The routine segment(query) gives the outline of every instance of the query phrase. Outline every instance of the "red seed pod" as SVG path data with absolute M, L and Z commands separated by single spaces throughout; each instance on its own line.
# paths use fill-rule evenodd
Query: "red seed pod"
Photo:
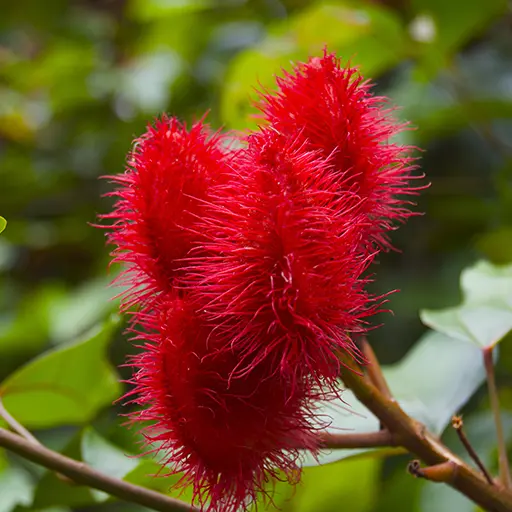
M 376 313 L 382 299 L 367 292 L 368 268 L 380 250 L 389 247 L 388 232 L 412 214 L 404 197 L 418 192 L 409 185 L 413 168 L 409 149 L 388 141 L 405 127 L 396 123 L 354 68 L 343 69 L 334 55 L 326 53 L 322 58 L 314 58 L 278 80 L 277 94 L 264 93 L 260 106 L 268 126 L 246 137 L 244 150 L 228 151 L 220 134 L 212 134 L 201 121 L 189 130 L 175 119 L 162 118 L 135 143 L 125 174 L 111 178 L 120 187 L 110 195 L 118 198 L 113 212 L 102 217 L 112 220 L 108 240 L 116 246 L 112 260 L 127 263 L 125 278 L 131 286 L 125 297 L 125 306 L 138 305 L 132 329 L 144 329 L 135 338 L 145 341 L 141 352 L 132 360 L 134 389 L 126 396 L 144 409 L 133 414 L 133 420 L 152 423 L 146 431 L 146 440 L 162 451 L 165 464 L 184 473 L 183 485 L 192 484 L 196 503 L 213 511 L 234 512 L 254 501 L 270 479 L 282 472 L 294 483 L 300 473 L 297 463 L 299 448 L 317 450 L 313 413 L 315 400 L 328 398 L 336 388 L 339 350 L 361 358 L 352 338 L 368 330 L 369 318 Z
M 368 227 L 363 243 L 372 250 L 375 243 L 380 247 L 390 247 L 386 233 L 393 229 L 395 221 L 402 222 L 411 214 L 408 208 L 411 203 L 404 197 L 416 194 L 418 189 L 410 187 L 411 174 L 414 169 L 410 155 L 412 148 L 391 142 L 391 138 L 404 130 L 406 125 L 398 123 L 391 115 L 391 109 L 386 106 L 386 98 L 375 96 L 371 93 L 372 83 L 365 81 L 356 68 L 342 67 L 336 55 L 325 52 L 322 58 L 312 58 L 306 63 L 298 63 L 292 72 L 276 78 L 278 90 L 261 93 L 261 99 L 258 105 L 264 119 L 279 133 L 293 140 L 297 139 L 303 142 L 306 150 L 319 150 L 331 164 L 331 171 L 338 183 L 340 193 L 353 192 L 353 207 L 366 215 Z
M 135 141 L 133 152 L 128 156 L 128 167 L 124 174 L 108 177 L 120 187 L 109 195 L 118 198 L 113 212 L 101 217 L 112 221 L 108 241 L 116 247 L 113 253 L 113 261 L 127 264 L 126 280 L 132 287 L 126 296 L 128 305 L 132 302 L 140 303 L 144 297 L 151 297 L 172 290 L 184 258 L 193 246 L 196 237 L 193 227 L 196 218 L 201 216 L 204 201 L 208 199 L 209 188 L 226 179 L 228 153 L 222 145 L 223 139 L 217 134 L 212 134 L 202 122 L 195 123 L 190 130 L 176 119 L 164 116 Z
M 352 193 L 337 192 L 332 176 L 330 164 L 316 154 L 270 130 L 250 136 L 248 149 L 237 162 L 239 180 L 212 192 L 213 201 L 198 226 L 203 236 L 196 258 L 191 251 L 190 263 L 183 275 L 183 286 L 189 290 L 196 304 L 216 328 L 217 335 L 225 337 L 225 346 L 236 348 L 242 358 L 237 369 L 241 374 L 263 359 L 270 358 L 273 366 L 300 386 L 304 379 L 313 379 L 316 384 L 335 384 L 339 368 L 336 350 L 343 350 L 358 354 L 350 335 L 364 331 L 364 319 L 375 312 L 376 302 L 365 290 L 367 279 L 363 276 L 373 256 L 360 252 L 361 237 L 365 233 L 367 218 L 351 208 Z
M 238 363 L 237 352 L 224 350 L 214 330 L 206 326 L 184 299 L 175 299 L 162 305 L 144 320 L 146 330 L 153 333 L 140 354 L 134 358 L 133 365 L 136 371 L 133 378 L 134 388 L 127 396 L 145 409 L 133 414 L 133 420 L 151 423 L 145 434 L 149 443 L 159 446 L 165 463 L 171 470 L 184 473 L 182 485 L 193 485 L 194 501 L 203 508 L 223 512 L 233 512 L 246 507 L 268 488 L 268 481 L 282 473 L 292 482 L 297 482 L 300 472 L 297 462 L 299 448 L 317 449 L 316 436 L 310 422 L 311 414 L 307 408 L 314 396 L 304 385 L 300 390 L 296 385 L 292 394 L 288 389 L 290 383 L 277 374 L 264 362 L 254 365 L 251 373 L 237 377 L 232 372 Z

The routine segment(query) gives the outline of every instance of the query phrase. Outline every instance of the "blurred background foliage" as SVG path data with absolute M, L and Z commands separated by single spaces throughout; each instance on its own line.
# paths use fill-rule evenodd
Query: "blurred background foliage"
M 115 291 L 105 286 L 117 270 L 107 273 L 108 255 L 102 231 L 89 225 L 111 206 L 102 195 L 111 188 L 100 176 L 122 172 L 132 139 L 143 131 L 147 122 L 165 110 L 190 122 L 210 110 L 209 121 L 215 127 L 242 130 L 255 126 L 250 99 L 256 86 L 272 87 L 273 74 L 328 47 L 376 81 L 376 93 L 389 96 L 400 118 L 410 120 L 415 129 L 405 132 L 402 141 L 421 147 L 421 166 L 431 184 L 418 201 L 425 216 L 414 218 L 392 238 L 401 251 L 383 255 L 375 272 L 375 291 L 401 290 L 388 300 L 392 311 L 377 319 L 384 324 L 370 338 L 383 362 L 397 362 L 424 331 L 418 317 L 418 309 L 450 306 L 460 302 L 459 271 L 481 257 L 499 264 L 512 262 L 512 8 L 507 0 L 379 0 L 370 1 L 266 0 L 0 0 L 0 212 L 9 222 L 0 239 L 0 379 L 0 390 L 10 411 L 46 444 L 120 477 L 167 492 L 172 480 L 150 478 L 157 468 L 149 458 L 138 464 L 123 454 L 139 452 L 137 432 L 125 429 L 112 402 L 122 391 L 114 370 L 132 349 L 115 317 Z M 276 504 L 286 511 L 413 512 L 462 512 L 475 510 L 471 504 L 447 488 L 418 481 L 405 474 L 406 457 L 354 459 L 306 470 L 302 485 L 294 493 L 282 483 L 277 486 Z M 105 495 L 79 487 L 70 487 L 50 473 L 0 451 L 0 512 L 38 510 L 140 511 L 140 507 L 107 500 Z M 497 466 L 494 433 L 484 389 L 480 389 L 465 410 L 470 438 L 491 467 Z M 508 433 L 512 430 L 512 350 L 504 343 L 497 372 Z M 436 359 L 425 361 L 436 380 Z M 119 370 L 125 379 L 130 370 Z

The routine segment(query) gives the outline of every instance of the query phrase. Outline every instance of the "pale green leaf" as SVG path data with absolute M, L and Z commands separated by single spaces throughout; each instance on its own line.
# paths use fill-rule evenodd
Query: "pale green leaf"
M 0 233 L 2 233 L 6 227 L 7 223 L 7 222 L 4 218 L 0 216 Z
M 306 468 L 303 473 L 301 483 L 296 492 L 292 492 L 292 499 L 289 505 L 294 512 L 339 512 L 341 503 L 350 503 L 349 512 L 369 512 L 373 509 L 377 496 L 376 491 L 379 484 L 380 466 L 380 459 L 359 459 L 357 460 L 343 461 L 343 463 L 319 467 Z M 286 501 L 282 506 L 286 508 Z M 356 487 L 353 483 L 358 482 Z
M 140 459 L 135 458 L 125 453 L 100 436 L 95 430 L 89 427 L 84 430 L 81 442 L 81 448 L 83 460 L 90 466 L 103 473 L 116 478 L 123 478 L 139 465 Z M 93 495 L 99 503 L 108 499 L 109 495 L 101 491 L 93 490 Z
M 461 286 L 463 294 L 463 301 L 460 306 L 439 310 L 424 310 L 420 312 L 422 322 L 433 329 L 461 340 L 468 341 L 482 348 L 492 347 L 504 338 L 512 329 L 512 265 L 500 267 L 492 265 L 487 262 L 480 262 L 464 271 L 461 276 Z
M 50 336 L 55 343 L 62 343 L 73 339 L 82 334 L 98 322 L 105 318 L 107 314 L 113 312 L 118 306 L 118 300 L 111 300 L 122 291 L 117 287 L 108 286 L 112 279 L 96 279 L 85 283 L 64 297 L 59 301 L 55 301 L 52 305 L 51 315 Z
M 10 512 L 18 506 L 29 506 L 32 501 L 32 496 L 34 488 L 34 484 L 29 473 L 21 467 L 15 466 L 6 466 L 0 473 L 0 512 Z
M 424 335 L 402 361 L 392 366 L 384 367 L 383 370 L 392 392 L 404 410 L 411 416 L 424 424 L 435 434 L 441 434 L 450 420 L 453 414 L 458 413 L 462 407 L 485 380 L 485 371 L 480 349 L 475 346 L 432 331 Z M 337 400 L 321 404 L 318 413 L 319 421 L 330 423 L 326 430 L 332 433 L 356 433 L 373 432 L 379 430 L 379 420 L 356 399 L 351 391 L 347 390 L 342 395 L 343 401 Z M 334 450 L 324 453 L 320 458 L 320 463 L 326 463 L 361 454 L 370 451 L 365 449 L 358 450 Z M 309 455 L 304 458 L 304 465 L 313 465 L 317 463 Z

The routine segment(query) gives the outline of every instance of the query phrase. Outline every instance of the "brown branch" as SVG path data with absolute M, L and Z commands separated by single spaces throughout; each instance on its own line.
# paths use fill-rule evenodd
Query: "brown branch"
M 494 485 L 494 482 L 492 477 L 479 457 L 475 450 L 472 446 L 463 429 L 463 421 L 461 416 L 453 416 L 452 421 L 452 426 L 455 430 L 461 442 L 472 459 L 482 472 L 489 484 Z
M 496 512 L 512 512 L 512 494 L 508 489 L 494 485 L 490 485 L 478 472 L 458 458 L 421 424 L 406 414 L 396 402 L 386 397 L 373 385 L 360 375 L 360 370 L 348 354 L 340 353 L 341 367 L 341 376 L 346 386 L 350 388 L 358 399 L 386 426 L 388 430 L 398 437 L 402 446 L 429 465 L 435 465 L 450 461 L 457 465 L 457 471 L 449 485 L 456 489 L 483 508 Z
M 74 481 L 105 492 L 122 500 L 138 504 L 160 512 L 174 512 L 185 511 L 189 512 L 198 510 L 184 502 L 150 490 L 101 473 L 83 463 L 64 456 L 43 446 L 29 441 L 17 434 L 12 433 L 0 427 L 0 446 L 44 467 L 62 474 Z
M 497 388 L 495 379 L 493 355 L 493 348 L 491 347 L 483 350 L 484 363 L 487 375 L 488 390 L 496 428 L 500 475 L 501 481 L 505 487 L 510 488 L 512 487 L 508 458 L 507 449 L 500 412 L 500 407 Z
M 368 363 L 365 367 L 366 372 L 370 380 L 385 397 L 392 398 L 392 394 L 390 390 L 381 368 L 380 363 L 366 337 L 363 337 L 361 341 L 361 349 Z
M 11 415 L 5 407 L 0 396 L 0 416 L 7 424 L 11 430 L 19 435 L 28 441 L 41 446 L 41 444 L 38 439 L 34 436 L 22 425 Z M 62 481 L 66 483 L 71 485 L 75 485 L 75 482 L 64 475 L 56 473 L 57 478 Z
M 386 430 L 379 431 L 366 433 L 355 433 L 339 434 L 323 433 L 320 437 L 322 446 L 326 448 L 335 449 L 349 449 L 366 448 L 389 447 L 397 446 L 394 438 L 390 432 Z

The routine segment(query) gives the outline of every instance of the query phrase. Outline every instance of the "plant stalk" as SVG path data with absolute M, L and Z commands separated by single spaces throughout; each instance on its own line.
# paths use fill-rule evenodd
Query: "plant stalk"
M 498 394 L 495 377 L 493 355 L 493 348 L 490 347 L 483 350 L 484 363 L 487 375 L 488 391 L 496 429 L 498 449 L 500 479 L 503 485 L 509 489 L 512 487 L 506 442 L 503 430 L 503 426 L 501 418 L 499 399 Z
M 19 435 L 0 427 L 0 446 L 17 454 L 35 463 L 66 476 L 75 482 L 103 491 L 122 500 L 138 504 L 160 512 L 185 512 L 198 511 L 198 509 L 186 503 L 159 493 L 98 472 L 84 463 L 69 458 L 40 445 L 27 440 Z
M 407 415 L 396 402 L 385 397 L 376 387 L 361 376 L 361 371 L 352 359 L 349 354 L 340 353 L 341 367 L 341 377 L 347 387 L 351 389 L 358 400 L 364 404 L 385 426 L 392 433 L 397 436 L 402 446 L 431 466 L 450 461 L 458 467 L 453 478 L 448 484 L 459 491 L 485 510 L 495 512 L 512 512 L 512 494 L 509 489 L 501 486 L 490 485 L 481 474 L 462 461 L 445 446 L 423 425 Z

